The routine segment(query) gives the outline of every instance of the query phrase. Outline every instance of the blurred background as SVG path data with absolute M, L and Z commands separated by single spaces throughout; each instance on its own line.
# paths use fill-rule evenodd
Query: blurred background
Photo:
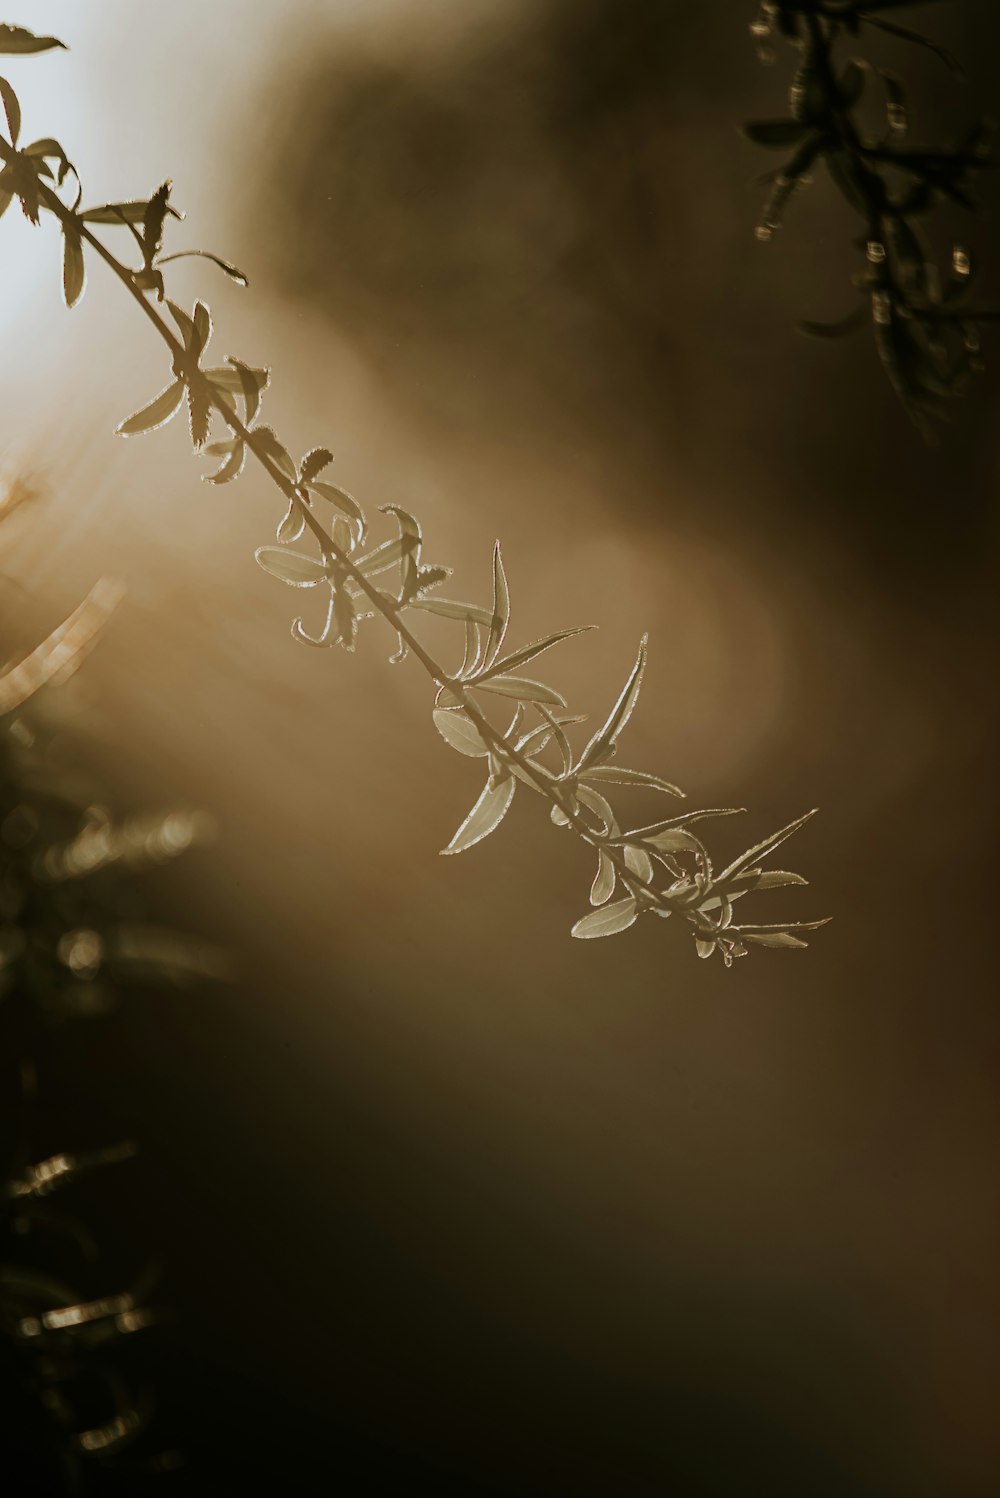
M 212 302 L 216 351 L 274 368 L 264 413 L 297 454 L 321 442 L 337 455 L 332 477 L 374 507 L 396 502 L 422 518 L 429 562 L 455 566 L 452 595 L 488 599 L 490 547 L 503 537 L 517 642 L 578 622 L 601 630 L 563 647 L 552 675 L 580 711 L 606 712 L 648 628 L 651 658 L 625 760 L 680 782 L 694 803 L 751 808 L 714 837 L 731 854 L 815 805 L 822 811 L 781 858 L 813 887 L 760 897 L 758 920 L 836 916 L 805 953 L 756 952 L 728 974 L 658 922 L 595 945 L 570 941 L 593 871 L 525 797 L 491 840 L 458 860 L 436 857 L 480 791 L 476 768 L 452 757 L 430 725 L 428 683 L 371 625 L 356 657 L 303 651 L 288 634 L 300 601 L 253 564 L 281 514 L 262 477 L 217 490 L 199 484 L 180 423 L 134 443 L 113 441 L 114 425 L 167 383 L 165 360 L 125 296 L 93 265 L 87 298 L 70 317 L 61 306 L 58 237 L 5 216 L 0 302 L 3 469 L 39 490 L 4 529 L 5 653 L 31 647 L 104 573 L 124 578 L 129 594 L 100 648 L 71 686 L 80 754 L 128 804 L 202 806 L 220 825 L 219 841 L 155 876 L 162 908 L 236 955 L 232 985 L 164 995 L 118 1014 L 80 1060 L 78 1129 L 138 1136 L 144 1161 L 110 1205 L 121 1258 L 162 1260 L 172 1319 L 149 1346 L 164 1441 L 187 1455 L 158 1491 L 231 1493 L 319 1478 L 329 1492 L 482 1495 L 783 1495 L 984 1498 L 997 1492 L 997 1024 L 991 951 L 995 802 L 998 354 L 936 451 L 925 448 L 896 403 L 866 336 L 829 346 L 799 339 L 794 317 L 836 317 L 852 308 L 853 224 L 821 177 L 770 246 L 752 236 L 768 159 L 738 137 L 741 120 L 783 111 L 790 56 L 761 69 L 747 31 L 754 5 L 655 0 L 343 0 L 88 7 L 41 0 L 7 19 L 64 37 L 71 52 L 8 62 L 30 133 L 63 140 L 92 200 L 145 195 L 167 175 L 187 216 L 172 243 L 231 256 L 252 281 L 243 293 L 198 260 L 176 266 L 175 296 Z M 989 5 L 928 6 L 925 24 L 968 62 L 968 88 L 915 49 L 873 47 L 913 84 L 917 134 L 935 142 L 994 96 L 1000 21 Z M 996 295 L 997 222 L 955 223 Z M 659 809 L 628 791 L 639 824 Z

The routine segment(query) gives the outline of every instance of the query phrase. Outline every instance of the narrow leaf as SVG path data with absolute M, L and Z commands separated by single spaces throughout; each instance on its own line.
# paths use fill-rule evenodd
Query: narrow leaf
M 184 381 L 178 380 L 163 391 L 148 405 L 121 423 L 116 430 L 116 434 L 128 437 L 157 429 L 171 419 L 180 406 L 184 393 Z
M 489 626 L 492 616 L 488 610 L 472 604 L 440 598 L 419 598 L 411 601 L 408 607 L 425 611 L 445 618 L 465 621 L 469 620 L 485 627 Z M 314 489 L 322 487 L 313 485 Z
M 479 680 L 484 680 L 490 676 L 511 670 L 526 663 L 538 655 L 564 640 L 593 628 L 594 625 L 563 630 L 525 646 L 496 661 L 485 670 Z
M 68 308 L 73 308 L 83 295 L 86 283 L 86 273 L 82 245 L 79 230 L 75 225 L 64 224 L 63 288 L 64 300 Z
M 303 554 L 292 552 L 280 547 L 262 546 L 257 549 L 255 555 L 260 566 L 272 575 L 293 586 L 300 587 L 314 586 L 328 577 L 327 567 L 322 560 Z
M 813 810 L 801 817 L 748 850 L 734 861 L 718 876 L 716 883 L 720 884 L 754 864 L 773 851 L 798 830 L 817 813 Z
M 635 922 L 637 915 L 637 901 L 631 896 L 627 898 L 593 911 L 579 920 L 572 928 L 572 936 L 583 939 L 606 937 L 628 929 Z
M 485 655 L 486 666 L 492 665 L 500 651 L 506 632 L 509 620 L 510 607 L 508 590 L 499 541 L 495 543 L 493 562 L 494 574 L 494 600 Z
M 219 485 L 232 481 L 241 474 L 245 461 L 245 444 L 237 441 L 230 455 L 218 470 L 213 474 L 203 476 L 207 482 Z
M 24 28 L 11 25 L 0 25 L 0 54 L 22 55 L 38 53 L 54 49 L 66 49 L 64 43 L 51 36 L 38 36 Z
M 20 133 L 21 119 L 21 113 L 19 103 L 13 88 L 6 79 L 0 78 L 0 94 L 7 119 L 11 144 L 16 147 Z
M 149 200 L 130 200 L 121 202 L 101 205 L 84 211 L 79 216 L 84 222 L 109 225 L 124 224 L 136 225 L 143 223 Z M 183 214 L 168 204 L 166 213 L 178 220 L 183 219 Z M 40 142 L 39 145 L 51 145 L 55 142 Z
M 527 702 L 544 703 L 559 707 L 567 706 L 565 698 L 551 687 L 533 680 L 512 676 L 499 676 L 469 684 L 475 689 L 515 698 Z
M 606 782 L 627 785 L 648 787 L 682 798 L 686 795 L 678 787 L 652 774 L 618 767 L 614 765 L 597 766 L 581 773 L 580 779 L 590 783 Z
M 789 932 L 759 933 L 749 933 L 741 931 L 741 937 L 745 940 L 766 948 L 779 949 L 807 948 L 808 943 L 793 936 Z
M 244 287 L 248 286 L 248 280 L 244 273 L 232 264 L 209 252 L 202 250 L 189 250 L 173 253 L 166 256 L 159 256 L 156 263 L 160 266 L 184 258 L 198 257 L 207 259 L 213 263 L 240 286 Z
M 441 851 L 445 854 L 456 854 L 470 848 L 494 831 L 506 814 L 514 797 L 517 781 L 512 777 L 508 777 L 499 784 L 487 784 L 477 802 L 447 847 Z
M 593 737 L 584 751 L 578 769 L 583 770 L 600 763 L 613 752 L 617 738 L 626 725 L 634 709 L 640 690 L 646 659 L 647 636 L 643 636 L 635 665 L 623 690 L 605 724 Z
M 259 456 L 263 456 L 287 478 L 294 481 L 296 477 L 295 465 L 290 455 L 271 428 L 267 426 L 253 428 L 251 435 L 251 440 L 254 450 Z

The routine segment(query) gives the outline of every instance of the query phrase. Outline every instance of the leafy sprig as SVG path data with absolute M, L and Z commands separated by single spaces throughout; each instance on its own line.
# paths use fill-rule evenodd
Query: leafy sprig
M 855 243 L 864 260 L 852 280 L 864 304 L 834 323 L 801 322 L 800 330 L 815 337 L 840 337 L 871 324 L 880 361 L 899 400 L 926 440 L 933 440 L 938 423 L 982 368 L 981 324 L 1000 318 L 1000 307 L 973 298 L 973 264 L 967 247 L 956 242 L 943 277 L 930 246 L 923 220 L 942 202 L 974 212 L 972 189 L 977 174 L 998 164 L 990 149 L 992 123 L 979 118 L 949 144 L 933 147 L 909 146 L 910 111 L 905 86 L 898 76 L 857 56 L 841 59 L 841 43 L 872 29 L 929 49 L 953 72 L 960 71 L 954 56 L 931 39 L 894 20 L 891 14 L 927 0 L 764 0 L 750 29 L 763 61 L 774 61 L 773 41 L 780 36 L 800 54 L 788 97 L 788 117 L 750 122 L 743 131 L 758 146 L 788 153 L 783 166 L 763 179 L 772 186 L 755 232 L 763 243 L 772 240 L 794 195 L 811 181 L 815 166 L 824 164 L 831 181 L 862 223 Z M 861 117 L 874 89 L 880 89 L 884 128 L 873 134 Z
M 169 423 L 186 401 L 193 450 L 223 461 L 206 479 L 217 486 L 237 479 L 250 456 L 269 476 L 285 500 L 274 543 L 257 549 L 258 564 L 274 578 L 319 598 L 318 627 L 297 616 L 292 625 L 293 638 L 317 648 L 339 645 L 352 652 L 367 621 L 382 620 L 395 633 L 394 663 L 412 653 L 437 686 L 432 720 L 445 744 L 464 757 L 483 760 L 486 776 L 482 792 L 443 852 L 452 856 L 472 848 L 498 829 L 521 784 L 548 804 L 551 821 L 581 838 L 597 859 L 588 912 L 572 928 L 578 938 L 603 937 L 625 930 L 641 916 L 678 917 L 702 958 L 719 953 L 728 967 L 751 947 L 796 948 L 824 921 L 742 924 L 734 921 L 735 902 L 752 891 L 805 882 L 800 875 L 764 872 L 763 861 L 808 820 L 809 813 L 749 849 L 719 873 L 694 826 L 705 819 L 733 814 L 735 808 L 685 813 L 634 828 L 613 809 L 605 794 L 612 786 L 637 787 L 680 798 L 678 787 L 657 775 L 617 764 L 618 743 L 637 705 L 646 661 L 646 640 L 609 715 L 577 754 L 568 731 L 582 721 L 556 687 L 535 674 L 538 657 L 583 631 L 564 628 L 514 650 L 506 648 L 512 606 L 500 545 L 493 549 L 491 604 L 484 606 L 439 595 L 452 569 L 423 563 L 423 530 L 415 517 L 396 504 L 383 509 L 396 534 L 371 545 L 367 515 L 352 494 L 320 477 L 333 461 L 328 448 L 311 448 L 299 462 L 260 414 L 270 372 L 231 356 L 219 367 L 202 363 L 213 331 L 209 308 L 199 299 L 190 314 L 166 295 L 163 280 L 163 239 L 171 211 L 169 182 L 146 199 L 82 212 L 59 195 L 47 157 L 22 158 L 13 135 L 0 154 L 17 176 L 10 191 L 58 219 L 74 269 L 64 279 L 65 300 L 75 305 L 86 281 L 79 263 L 86 251 L 101 258 L 143 310 L 170 352 L 170 381 L 155 398 L 120 424 L 118 433 L 131 438 Z M 454 624 L 462 658 L 451 670 L 433 657 L 414 629 L 426 612 Z M 138 265 L 120 260 L 94 232 L 96 226 L 128 229 L 140 254 Z M 488 707 L 499 698 L 514 705 L 506 727 L 493 722 Z M 243 285 L 246 279 L 227 262 L 208 256 Z M 226 433 L 210 441 L 213 421 Z

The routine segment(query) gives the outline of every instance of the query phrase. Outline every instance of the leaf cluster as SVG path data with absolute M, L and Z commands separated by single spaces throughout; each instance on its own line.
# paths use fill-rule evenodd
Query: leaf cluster
M 308 628 L 302 616 L 292 622 L 293 639 L 313 647 L 355 649 L 363 626 L 379 620 L 395 634 L 394 664 L 413 654 L 436 686 L 432 720 L 445 743 L 462 757 L 484 761 L 486 784 L 444 851 L 451 856 L 472 849 L 499 828 L 521 785 L 543 799 L 555 826 L 570 830 L 591 849 L 597 865 L 590 891 L 591 908 L 573 927 L 575 937 L 592 938 L 623 931 L 643 915 L 678 916 L 702 958 L 718 952 L 727 966 L 754 946 L 788 948 L 805 946 L 801 935 L 824 922 L 733 923 L 734 902 L 753 891 L 806 882 L 798 875 L 764 872 L 761 862 L 808 819 L 803 817 L 753 847 L 719 873 L 693 825 L 733 809 L 683 813 L 647 826 L 630 827 L 607 798 L 618 787 L 680 797 L 678 786 L 654 773 L 618 764 L 619 741 L 636 708 L 646 664 L 646 639 L 614 705 L 578 753 L 569 735 L 584 716 L 571 712 L 559 688 L 538 674 L 538 658 L 584 631 L 565 627 L 513 650 L 507 645 L 512 602 L 499 541 L 493 549 L 491 603 L 485 605 L 442 596 L 438 590 L 452 575 L 448 566 L 424 564 L 424 537 L 418 519 L 395 503 L 382 508 L 395 533 L 373 545 L 364 509 L 348 491 L 324 478 L 334 458 L 329 447 L 313 446 L 299 460 L 260 414 L 270 372 L 231 355 L 218 367 L 203 363 L 213 329 L 208 305 L 199 299 L 190 314 L 166 295 L 162 268 L 180 255 L 162 253 L 170 209 L 169 182 L 147 197 L 84 211 L 60 197 L 55 184 L 39 176 L 32 203 L 58 219 L 67 247 L 66 302 L 73 306 L 85 286 L 84 252 L 101 257 L 162 336 L 170 359 L 170 379 L 159 394 L 120 424 L 118 433 L 129 438 L 162 428 L 186 403 L 192 447 L 220 463 L 205 479 L 218 486 L 238 479 L 250 457 L 282 493 L 284 508 L 272 543 L 257 548 L 257 562 L 270 576 L 319 598 L 318 623 Z M 462 657 L 449 669 L 430 654 L 416 629 L 428 612 L 454 625 Z M 129 230 L 142 257 L 138 266 L 122 262 L 95 232 L 99 227 Z M 502 727 L 489 715 L 499 698 L 512 705 L 513 717 Z M 245 285 L 245 277 L 227 262 L 207 256 Z
M 997 165 L 991 150 L 992 124 L 984 118 L 975 121 L 955 139 L 931 146 L 909 144 L 911 114 L 906 87 L 899 76 L 856 55 L 842 57 L 842 43 L 872 29 L 930 50 L 957 74 L 958 62 L 942 46 L 893 17 L 923 0 L 764 0 L 750 29 L 764 60 L 772 62 L 774 38 L 784 38 L 798 54 L 785 117 L 754 121 L 744 126 L 744 134 L 758 146 L 786 153 L 784 164 L 764 179 L 771 188 L 755 233 L 763 243 L 773 239 L 795 194 L 810 183 L 816 166 L 823 165 L 838 192 L 861 221 L 855 243 L 863 261 L 853 280 L 862 304 L 834 323 L 801 322 L 801 331 L 822 338 L 845 336 L 869 324 L 883 369 L 903 406 L 925 438 L 932 441 L 938 422 L 948 418 L 950 404 L 967 390 L 974 375 L 981 370 L 981 324 L 1000 318 L 1000 308 L 973 296 L 974 269 L 968 248 L 956 242 L 944 276 L 934 258 L 925 221 L 943 203 L 973 213 L 976 175 Z M 861 117 L 877 89 L 880 93 L 881 130 L 873 133 Z

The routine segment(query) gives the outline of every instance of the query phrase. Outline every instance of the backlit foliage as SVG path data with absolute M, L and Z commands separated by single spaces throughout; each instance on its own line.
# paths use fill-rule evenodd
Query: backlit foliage
M 237 480 L 249 459 L 264 470 L 283 497 L 275 544 L 259 547 L 256 560 L 272 577 L 307 594 L 319 606 L 293 622 L 293 638 L 315 648 L 338 646 L 352 652 L 373 619 L 389 626 L 395 638 L 393 662 L 413 655 L 436 684 L 433 721 L 447 748 L 482 765 L 485 777 L 479 797 L 443 851 L 453 855 L 470 849 L 498 829 L 520 785 L 543 801 L 555 826 L 569 830 L 592 849 L 595 868 L 588 911 L 572 927 L 575 937 L 594 938 L 622 932 L 643 916 L 676 917 L 702 958 L 719 953 L 727 967 L 752 947 L 799 948 L 822 921 L 754 923 L 734 920 L 738 900 L 755 891 L 805 883 L 799 874 L 764 870 L 763 862 L 808 819 L 800 817 L 718 870 L 701 836 L 701 823 L 735 808 L 674 813 L 647 825 L 633 826 L 606 799 L 614 790 L 639 787 L 675 800 L 683 794 L 666 778 L 618 764 L 619 741 L 635 709 L 647 661 L 644 639 L 616 703 L 579 751 L 569 735 L 583 719 L 536 669 L 539 657 L 581 631 L 563 628 L 526 645 L 509 646 L 510 598 L 499 542 L 492 558 L 492 600 L 483 605 L 441 595 L 452 569 L 424 563 L 424 540 L 418 520 L 396 504 L 383 510 L 394 535 L 372 541 L 368 517 L 356 498 L 324 476 L 334 458 L 325 447 L 314 447 L 298 460 L 260 413 L 270 372 L 233 356 L 218 365 L 205 362 L 213 330 L 209 307 L 200 299 L 190 312 L 166 295 L 162 268 L 181 254 L 202 254 L 243 285 L 246 280 L 234 266 L 202 251 L 162 252 L 171 215 L 169 182 L 148 197 L 84 208 L 78 174 L 57 142 L 49 138 L 19 146 L 20 108 L 10 84 L 0 82 L 10 133 L 0 144 L 0 211 L 16 196 L 33 223 L 44 212 L 60 225 L 64 247 L 63 296 L 71 308 L 85 291 L 87 259 L 100 258 L 139 305 L 165 345 L 168 358 L 167 384 L 117 429 L 126 438 L 154 431 L 186 408 L 193 449 L 217 463 L 207 481 L 218 486 Z M 425 613 L 450 621 L 456 633 L 455 665 L 445 666 L 431 655 L 416 632 Z M 135 252 L 131 264 L 111 251 L 95 230 L 117 230 Z M 506 724 L 494 721 L 489 708 L 505 700 L 512 714 Z M 18 31 L 18 50 L 34 46 Z

